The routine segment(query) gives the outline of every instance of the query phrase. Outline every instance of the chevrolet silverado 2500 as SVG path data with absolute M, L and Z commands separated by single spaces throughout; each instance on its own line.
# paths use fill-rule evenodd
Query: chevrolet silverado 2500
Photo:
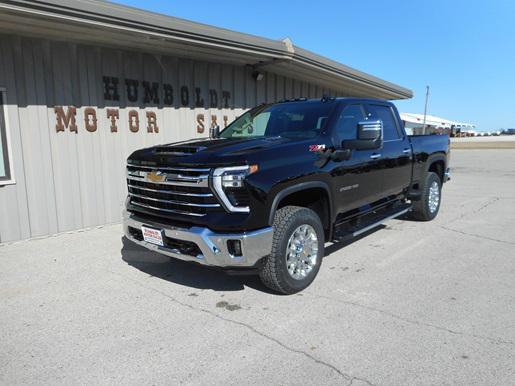
M 126 237 L 137 244 L 175 258 L 224 269 L 231 273 L 254 273 L 259 275 L 265 285 L 278 292 L 289 294 L 303 290 L 314 280 L 320 268 L 326 243 L 355 237 L 391 219 L 405 214 L 417 220 L 426 221 L 434 219 L 440 209 L 442 184 L 448 180 L 449 137 L 443 135 L 407 136 L 397 110 L 393 104 L 385 100 L 325 97 L 317 100 L 299 99 L 261 105 L 243 114 L 221 132 L 215 127 L 212 137 L 156 146 L 136 151 L 128 157 L 127 170 L 128 195 L 124 215 L 124 229 Z

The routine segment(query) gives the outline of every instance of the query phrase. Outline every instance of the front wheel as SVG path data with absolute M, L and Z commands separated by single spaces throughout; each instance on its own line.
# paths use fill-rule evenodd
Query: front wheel
M 307 288 L 315 278 L 320 268 L 324 252 L 324 232 L 320 218 L 313 210 L 304 207 L 286 206 L 276 212 L 273 225 L 274 231 L 271 253 L 266 259 L 260 271 L 260 278 L 267 287 L 284 294 L 292 294 Z
M 412 217 L 417 220 L 422 221 L 428 221 L 432 220 L 437 216 L 441 202 L 441 179 L 435 172 L 428 172 L 424 181 L 421 187 L 422 196 L 420 200 L 413 203 Z

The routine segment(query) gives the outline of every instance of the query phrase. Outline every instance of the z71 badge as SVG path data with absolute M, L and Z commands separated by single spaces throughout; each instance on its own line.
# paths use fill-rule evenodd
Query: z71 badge
M 326 146 L 324 145 L 326 144 L 314 144 L 309 146 L 309 151 L 312 152 L 324 151 Z

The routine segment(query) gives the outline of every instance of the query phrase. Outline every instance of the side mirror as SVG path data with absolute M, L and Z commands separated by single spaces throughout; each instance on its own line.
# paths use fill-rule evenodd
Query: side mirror
M 375 121 L 362 121 L 357 124 L 357 138 L 360 140 L 376 140 L 382 138 L 383 124 L 381 120 Z
M 210 128 L 210 137 L 211 139 L 215 139 L 219 137 L 220 131 L 220 127 L 217 125 Z
M 365 150 L 377 149 L 381 147 L 383 142 L 383 124 L 381 120 L 375 121 L 362 121 L 357 124 L 357 140 L 346 140 L 342 142 L 342 146 L 344 149 Z

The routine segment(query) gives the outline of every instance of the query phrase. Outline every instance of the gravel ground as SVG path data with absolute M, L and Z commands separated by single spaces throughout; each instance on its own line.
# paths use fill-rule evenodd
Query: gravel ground
M 511 150 L 457 150 L 452 153 L 453 180 L 444 187 L 444 199 L 439 217 L 431 223 L 393 220 L 384 227 L 348 244 L 329 246 L 319 276 L 311 287 L 296 296 L 271 295 L 254 277 L 229 277 L 221 273 L 168 259 L 122 241 L 120 224 L 0 246 L 0 383 L 5 385 L 26 384 L 282 384 L 425 385 L 429 384 L 502 385 L 515 384 L 515 152 Z

